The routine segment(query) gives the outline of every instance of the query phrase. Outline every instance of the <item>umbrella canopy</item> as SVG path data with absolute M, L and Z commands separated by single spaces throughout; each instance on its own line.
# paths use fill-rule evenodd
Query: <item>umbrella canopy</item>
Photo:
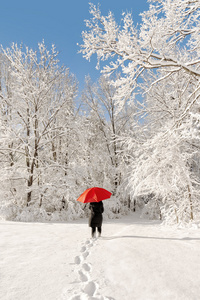
M 112 194 L 108 191 L 102 188 L 96 187 L 92 187 L 94 188 L 90 188 L 84 191 L 81 195 L 77 200 L 78 201 L 83 203 L 96 202 L 97 202 L 110 198 Z

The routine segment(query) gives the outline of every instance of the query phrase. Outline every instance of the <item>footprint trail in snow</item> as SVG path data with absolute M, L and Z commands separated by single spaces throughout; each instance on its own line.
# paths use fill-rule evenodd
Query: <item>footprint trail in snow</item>
M 93 280 L 92 279 L 91 277 L 92 265 L 86 261 L 96 243 L 97 239 L 88 239 L 82 246 L 80 251 L 80 255 L 79 255 L 74 258 L 75 268 L 75 272 L 76 270 L 80 281 L 80 291 L 75 291 L 75 294 L 69 298 L 67 299 L 70 300 L 116 300 L 113 298 L 103 296 L 98 293 L 98 283 Z

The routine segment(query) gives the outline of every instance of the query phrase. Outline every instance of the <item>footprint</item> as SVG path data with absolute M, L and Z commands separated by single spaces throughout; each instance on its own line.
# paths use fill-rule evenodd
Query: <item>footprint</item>
M 84 289 L 84 291 L 87 295 L 92 296 L 94 295 L 98 288 L 97 284 L 93 281 L 91 281 L 87 283 Z
M 69 300 L 81 300 L 81 297 L 78 295 L 74 295 L 76 296 L 72 296 Z
M 91 266 L 87 263 L 84 263 L 82 266 L 85 271 L 88 272 L 91 270 Z
M 81 271 L 80 269 L 79 272 L 78 271 L 80 278 L 80 280 L 83 282 L 87 282 L 89 280 L 89 276 Z
M 72 300 L 81 300 L 80 296 L 78 295 L 74 296 L 73 296 L 69 299 Z
M 90 253 L 87 251 L 83 253 L 83 257 L 86 258 Z
M 86 241 L 85 244 L 87 248 L 89 247 L 93 247 L 91 246 L 95 245 L 96 239 L 95 238 L 91 238 L 91 239 Z
M 84 245 L 81 249 L 81 252 L 85 252 L 86 251 L 86 247 Z
M 84 293 L 81 293 L 81 295 L 76 295 L 71 297 L 69 300 L 115 300 L 114 298 L 110 297 L 106 297 L 99 295 L 94 296 L 94 297 Z
M 80 264 L 82 261 L 82 257 L 80 256 L 76 256 L 74 260 L 75 264 Z

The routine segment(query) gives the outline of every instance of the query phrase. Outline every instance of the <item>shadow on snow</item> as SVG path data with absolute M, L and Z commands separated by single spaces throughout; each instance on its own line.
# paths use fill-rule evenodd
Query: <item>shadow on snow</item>
M 199 240 L 200 242 L 200 238 L 191 238 L 187 237 L 181 238 L 175 238 L 171 237 L 173 238 L 168 237 L 170 238 L 159 237 L 143 236 L 136 236 L 128 235 L 125 235 L 121 236 L 117 236 L 105 237 L 101 237 L 101 240 L 108 240 L 123 239 L 127 238 L 140 239 L 146 239 L 163 240 L 169 240 L 186 241 Z

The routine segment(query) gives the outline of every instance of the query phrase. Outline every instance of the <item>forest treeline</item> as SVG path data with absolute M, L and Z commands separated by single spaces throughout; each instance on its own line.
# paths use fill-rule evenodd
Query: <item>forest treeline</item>
M 80 51 L 86 59 L 97 53 L 97 67 L 101 68 L 101 61 L 103 61 L 102 75 L 93 83 L 89 76 L 85 80 L 85 88 L 78 98 L 78 82 L 67 67 L 60 66 L 58 53 L 54 46 L 48 50 L 42 41 L 35 50 L 13 44 L 10 48 L 1 48 L 0 61 L 0 117 L 1 133 L 0 142 L 1 180 L 0 215 L 6 219 L 23 220 L 66 220 L 81 217 L 85 214 L 81 205 L 76 200 L 85 189 L 94 186 L 100 186 L 112 192 L 112 200 L 107 201 L 107 216 L 112 217 L 133 210 L 142 209 L 143 214 L 172 223 L 181 223 L 198 222 L 200 215 L 199 203 L 200 167 L 199 143 L 200 115 L 200 74 L 199 19 L 200 1 L 172 0 L 168 1 L 153 1 L 149 7 L 149 11 L 143 13 L 140 26 L 135 26 L 130 13 L 123 14 L 122 24 L 118 25 L 112 13 L 102 16 L 98 6 L 90 4 L 91 19 L 85 22 L 87 30 L 82 33 L 83 43 L 80 47 Z

